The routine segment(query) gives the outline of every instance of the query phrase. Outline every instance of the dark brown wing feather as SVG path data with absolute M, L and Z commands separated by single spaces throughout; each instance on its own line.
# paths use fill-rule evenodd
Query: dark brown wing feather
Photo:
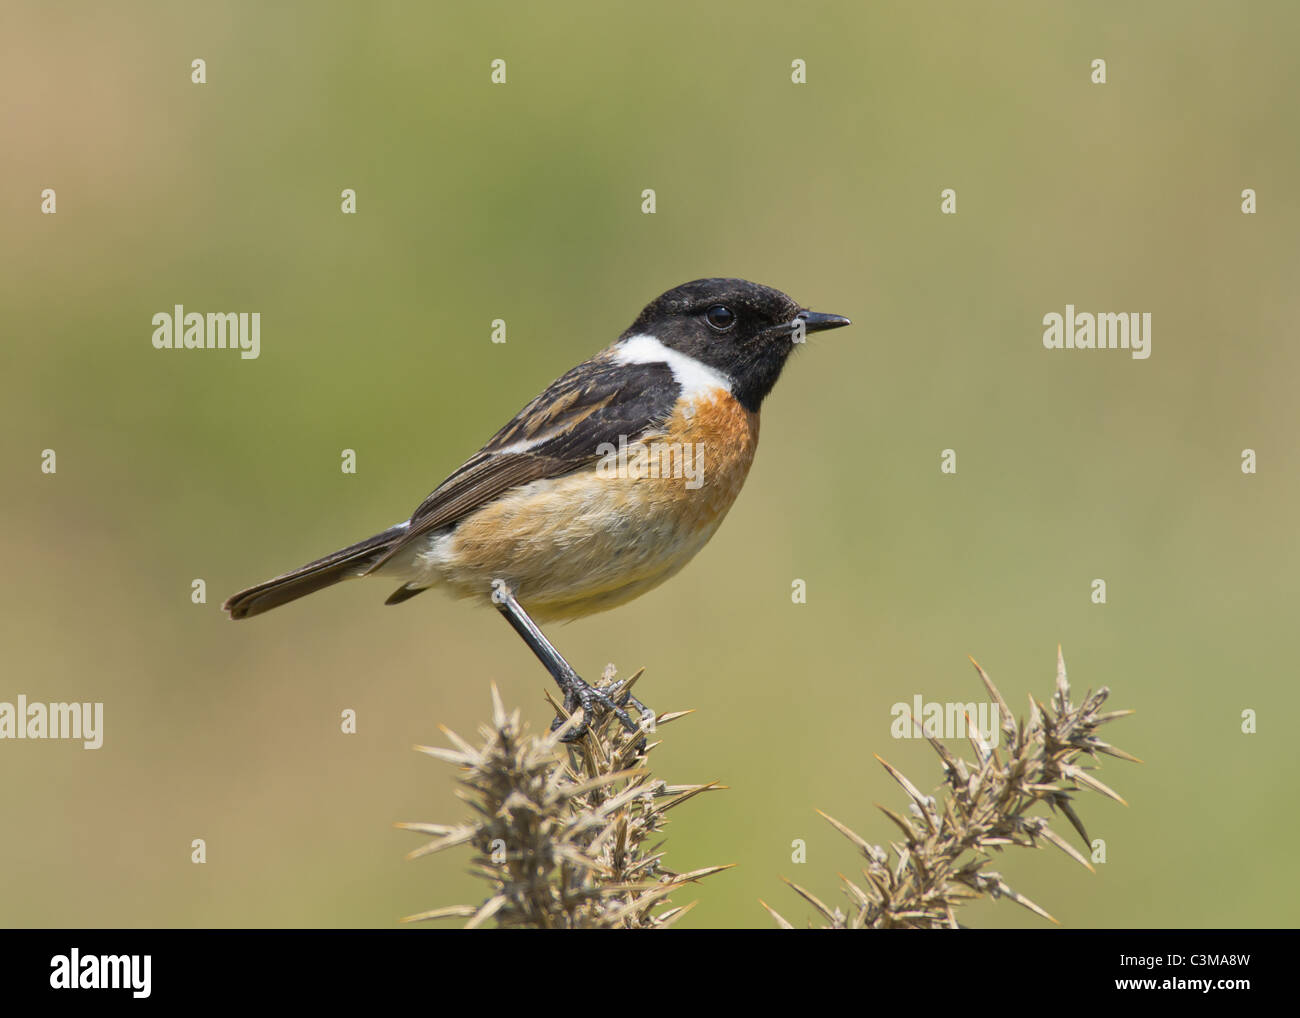
M 369 568 L 372 573 L 416 539 L 459 520 L 510 489 L 540 479 L 559 476 L 598 460 L 597 448 L 603 443 L 617 444 L 621 435 L 630 442 L 661 425 L 671 413 L 681 389 L 667 364 L 618 364 L 603 353 L 566 373 L 519 412 L 505 427 L 431 493 L 413 513 L 407 533 Z M 516 452 L 510 449 L 528 442 L 528 448 Z

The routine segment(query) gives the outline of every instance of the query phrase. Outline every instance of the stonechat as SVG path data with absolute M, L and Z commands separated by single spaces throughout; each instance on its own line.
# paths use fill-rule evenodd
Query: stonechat
M 493 604 L 511 623 L 559 684 L 569 714 L 583 707 L 583 721 L 567 734 L 578 738 L 596 706 L 614 712 L 626 729 L 636 729 L 624 707 L 646 708 L 617 684 L 605 691 L 587 684 L 544 636 L 536 623 L 577 618 L 622 605 L 677 573 L 709 540 L 738 496 L 756 452 L 761 404 L 775 384 L 790 354 L 807 333 L 849 325 L 848 318 L 809 311 L 775 289 L 738 279 L 710 278 L 682 284 L 652 301 L 613 344 L 559 377 L 432 492 L 407 520 L 356 544 L 235 594 L 223 604 L 233 620 L 251 617 L 345 579 L 374 575 L 401 583 L 385 603 L 399 604 L 433 587 Z

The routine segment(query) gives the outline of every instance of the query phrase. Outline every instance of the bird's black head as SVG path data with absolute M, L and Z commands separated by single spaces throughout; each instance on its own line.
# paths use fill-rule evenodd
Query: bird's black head
M 711 278 L 688 282 L 665 293 L 647 305 L 621 339 L 642 335 L 652 336 L 665 346 L 718 371 L 731 381 L 733 394 L 744 407 L 756 412 L 776 382 L 794 346 L 796 335 L 851 324 L 847 318 L 808 311 L 780 291 L 741 279 Z

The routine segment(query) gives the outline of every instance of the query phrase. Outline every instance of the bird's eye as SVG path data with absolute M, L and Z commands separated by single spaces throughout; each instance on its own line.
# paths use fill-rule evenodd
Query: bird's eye
M 709 325 L 715 330 L 721 332 L 728 330 L 735 323 L 735 315 L 730 309 L 722 305 L 715 305 L 706 311 L 706 319 Z

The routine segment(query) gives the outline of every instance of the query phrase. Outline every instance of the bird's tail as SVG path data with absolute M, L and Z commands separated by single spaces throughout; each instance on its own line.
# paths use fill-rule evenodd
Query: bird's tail
M 244 590 L 227 599 L 222 607 L 236 620 L 254 616 L 346 579 L 361 575 L 370 564 L 393 546 L 407 532 L 408 524 L 402 523 L 374 536 L 284 574 Z

